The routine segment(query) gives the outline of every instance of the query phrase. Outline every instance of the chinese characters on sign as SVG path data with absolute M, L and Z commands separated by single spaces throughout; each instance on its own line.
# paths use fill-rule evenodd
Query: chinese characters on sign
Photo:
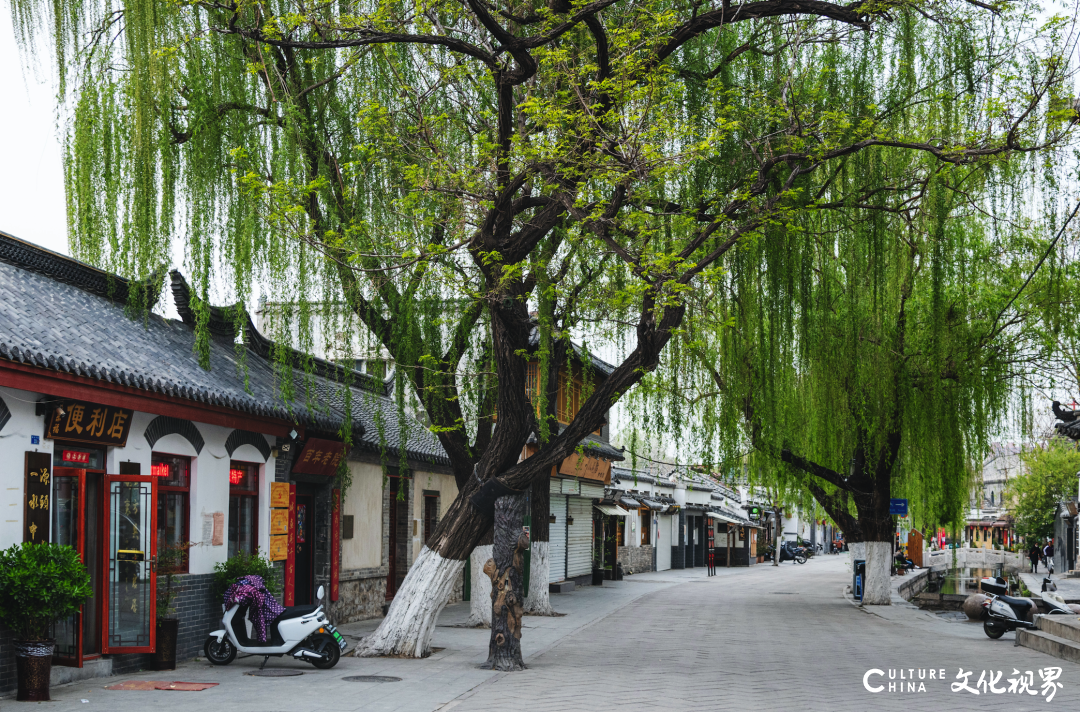
M 78 451 L 62 450 L 62 459 L 64 462 L 68 462 L 80 464 L 89 464 L 90 460 L 90 452 L 80 452 Z
M 338 466 L 344 455 L 344 443 L 335 441 L 312 438 L 305 443 L 302 451 L 293 467 L 295 473 L 331 476 L 336 475 Z
M 1038 670 L 1039 679 L 1036 683 L 1034 672 L 1030 671 L 1021 672 L 1014 668 L 1009 679 L 1002 680 L 1004 672 L 982 671 L 977 681 L 972 684 L 969 680 L 975 671 L 964 671 L 961 667 L 957 676 L 958 682 L 953 682 L 950 689 L 954 692 L 965 691 L 975 695 L 984 694 L 999 694 L 1008 693 L 1035 696 L 1042 695 L 1047 703 L 1052 701 L 1057 691 L 1063 687 L 1063 683 L 1057 681 L 1062 675 L 1062 667 L 1049 667 Z
M 45 437 L 51 439 L 59 439 L 77 442 L 120 446 L 125 447 L 131 424 L 133 410 L 78 401 L 66 402 L 54 409 L 47 423 Z
M 51 477 L 51 456 L 47 453 L 25 452 L 24 519 L 24 542 L 40 543 L 49 541 Z
M 270 510 L 271 528 L 270 532 L 269 557 L 270 561 L 285 561 L 288 557 L 289 538 L 288 533 L 290 490 L 290 483 L 280 482 L 271 482 Z

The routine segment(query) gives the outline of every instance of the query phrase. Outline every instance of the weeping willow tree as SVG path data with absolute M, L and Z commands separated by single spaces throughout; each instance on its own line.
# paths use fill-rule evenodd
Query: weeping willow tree
M 769 249 L 809 254 L 815 220 L 858 223 L 866 205 L 896 198 L 878 171 L 904 163 L 947 176 L 949 166 L 1006 165 L 1062 141 L 1066 41 L 1055 33 L 1030 43 L 1029 3 L 765 1 L 738 4 L 672 0 L 374 2 L 10 0 L 24 48 L 32 52 L 42 31 L 50 36 L 62 94 L 70 236 L 75 254 L 130 276 L 144 276 L 177 241 L 204 301 L 215 288 L 243 303 L 256 285 L 309 306 L 341 302 L 396 363 L 399 404 L 410 389 L 452 461 L 460 492 L 411 569 L 382 624 L 361 646 L 361 654 L 426 655 L 436 619 L 470 550 L 491 526 L 494 499 L 540 482 L 606 419 L 611 406 L 660 366 L 677 379 L 689 342 L 726 302 L 736 323 L 756 319 L 747 300 L 779 301 L 795 269 L 760 262 Z M 554 427 L 553 396 L 573 331 L 626 346 L 611 375 L 589 378 L 579 410 L 566 427 Z M 759 336 L 758 365 L 791 324 L 772 320 Z M 537 353 L 541 362 L 538 405 L 526 398 L 526 360 Z M 724 364 L 746 348 L 721 339 L 699 342 Z M 518 463 L 529 436 L 537 437 L 537 453 Z M 870 428 L 866 445 L 877 447 L 884 430 Z M 797 344 L 811 351 L 826 341 L 814 336 Z M 675 335 L 679 348 L 660 358 Z
M 1077 202 L 1059 203 L 1054 194 L 1074 179 L 1061 151 L 1049 151 L 1034 162 L 1015 156 L 989 161 L 946 161 L 889 146 L 838 161 L 792 198 L 800 207 L 771 222 L 724 257 L 724 287 L 709 295 L 701 319 L 687 321 L 688 331 L 671 345 L 669 355 L 683 350 L 683 361 L 660 369 L 633 398 L 645 412 L 657 395 L 667 395 L 661 419 L 695 418 L 702 448 L 716 447 L 718 458 L 751 446 L 759 485 L 794 484 L 813 496 L 869 566 L 864 603 L 889 604 L 889 568 L 895 524 L 889 512 L 890 497 L 908 498 L 915 522 L 963 528 L 970 490 L 992 437 L 1009 421 L 1025 415 L 1029 387 L 1057 351 L 1056 335 L 1071 328 L 1077 316 L 1070 293 L 1077 288 L 1071 251 L 1061 239 L 1077 212 Z M 991 37 L 977 56 L 966 40 L 935 47 L 900 41 L 880 60 L 906 93 L 941 77 L 934 102 L 881 120 L 901 133 L 917 122 L 950 144 L 972 139 L 980 97 L 964 89 L 991 76 L 982 61 L 998 47 Z M 879 78 L 867 77 L 842 85 L 824 75 L 820 84 L 800 87 L 812 96 L 839 92 L 880 112 Z M 830 66 L 843 62 L 829 47 Z M 1058 119 L 1050 118 L 1045 130 L 1053 132 Z M 914 28 L 910 14 L 899 23 Z M 1016 110 L 1000 107 L 1003 118 Z

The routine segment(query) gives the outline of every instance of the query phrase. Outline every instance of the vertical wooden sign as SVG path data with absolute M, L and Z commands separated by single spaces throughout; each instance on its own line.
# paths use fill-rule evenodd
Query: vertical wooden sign
M 48 542 L 50 537 L 51 454 L 36 452 L 25 452 L 24 504 L 24 542 L 43 543 Z
M 295 606 L 295 567 L 296 533 L 295 519 L 296 515 L 296 495 L 295 484 L 289 483 L 289 503 L 288 507 L 289 519 L 288 543 L 284 587 L 284 606 Z
M 331 539 L 331 564 L 330 597 L 331 602 L 337 601 L 339 596 L 339 575 L 340 543 L 341 494 L 340 489 L 332 489 L 332 498 Z

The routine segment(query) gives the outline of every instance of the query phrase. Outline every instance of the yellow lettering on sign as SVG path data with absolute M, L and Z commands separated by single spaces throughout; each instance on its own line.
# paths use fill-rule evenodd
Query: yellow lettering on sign
M 81 425 L 84 414 L 84 407 L 81 405 L 72 405 L 65 429 L 65 432 L 75 431 L 80 434 L 82 433 L 84 428 Z
M 28 529 L 31 535 L 32 542 L 36 537 L 36 532 L 38 528 L 36 523 L 31 523 Z
M 97 438 L 101 436 L 104 431 L 106 423 L 105 423 L 107 411 L 105 408 L 95 408 L 91 413 L 90 421 L 86 428 L 87 435 Z
M 107 433 L 108 437 L 116 440 L 120 440 L 123 438 L 124 428 L 128 415 L 126 413 L 117 411 L 113 416 L 112 423 Z

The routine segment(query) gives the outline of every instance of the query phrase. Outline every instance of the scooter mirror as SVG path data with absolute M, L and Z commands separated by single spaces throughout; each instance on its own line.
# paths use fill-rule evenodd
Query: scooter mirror
M 325 591 L 324 587 L 320 585 L 317 591 L 317 600 L 322 601 L 324 597 Z

